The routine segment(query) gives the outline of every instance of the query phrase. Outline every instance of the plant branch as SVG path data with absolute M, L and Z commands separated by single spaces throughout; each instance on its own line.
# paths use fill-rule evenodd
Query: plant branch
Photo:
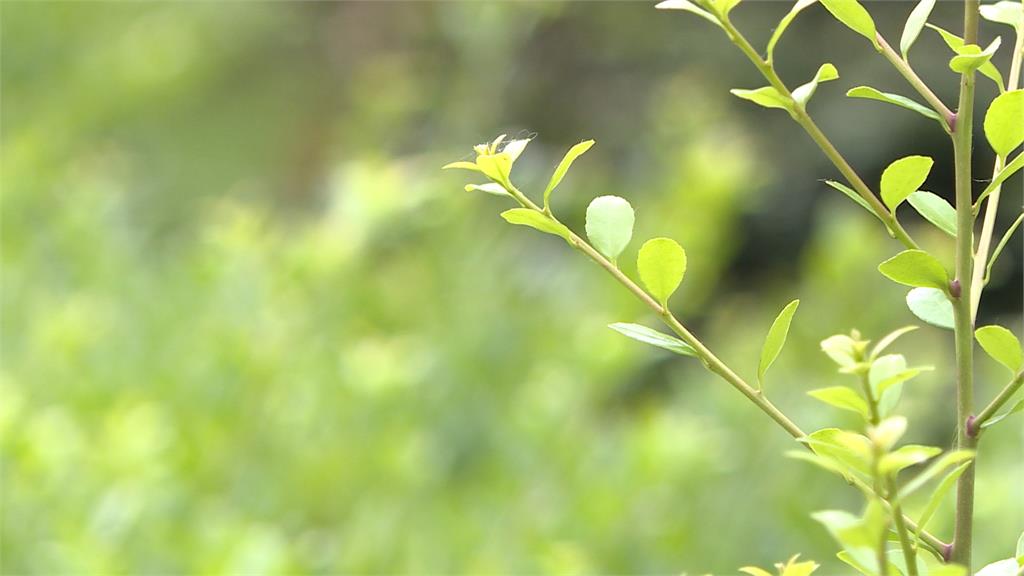
M 961 75 L 958 109 L 953 131 L 957 225 L 956 254 L 956 280 L 960 285 L 960 295 L 954 300 L 955 332 L 957 368 L 957 449 L 973 450 L 976 446 L 976 438 L 967 433 L 967 422 L 973 411 L 973 321 L 971 307 L 973 271 L 973 230 L 974 222 L 971 173 L 973 114 L 975 91 L 975 76 L 973 70 Z M 954 537 L 951 559 L 965 566 L 971 574 L 971 553 L 972 549 L 975 465 L 972 463 L 958 480 Z M 964 0 L 964 41 L 968 44 L 977 44 L 979 0 Z
M 955 115 L 934 93 L 914 71 L 908 62 L 899 55 L 885 40 L 880 33 L 876 33 L 876 38 L 881 48 L 881 53 L 942 118 L 944 126 L 947 132 L 951 132 Z
M 775 71 L 772 65 L 762 58 L 746 39 L 727 18 L 722 18 L 721 23 L 731 41 L 746 55 L 772 87 L 789 100 L 791 116 L 808 134 L 859 195 L 867 202 L 871 209 L 887 228 L 891 236 L 911 249 L 918 249 L 917 245 L 892 214 L 855 171 L 808 114 L 803 106 L 799 104 L 793 99 L 792 94 Z
M 1020 371 L 1015 376 L 984 409 L 975 416 L 969 419 L 967 429 L 968 434 L 976 437 L 985 423 L 994 416 L 997 411 L 1010 400 L 1015 393 L 1019 390 L 1024 382 L 1024 371 Z
M 995 228 L 996 220 L 1001 192 L 1001 186 L 995 189 L 987 198 L 985 213 L 974 264 L 972 283 L 975 289 L 971 296 L 971 314 L 972 320 L 976 318 L 982 292 L 987 281 L 989 271 L 986 264 Z M 1020 81 L 1022 58 L 1024 56 L 1024 27 L 1017 27 L 1016 40 L 1011 58 L 1011 65 L 1007 80 L 1007 91 L 1015 90 L 1018 86 Z M 993 179 L 1002 170 L 1006 162 L 1006 157 L 997 156 L 993 170 Z

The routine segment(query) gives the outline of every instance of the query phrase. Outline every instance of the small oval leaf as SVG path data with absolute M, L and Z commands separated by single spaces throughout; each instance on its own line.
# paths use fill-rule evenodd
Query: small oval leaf
M 991 325 L 978 328 L 975 333 L 975 337 L 985 352 L 992 358 L 1013 372 L 1017 372 L 1024 364 L 1024 352 L 1021 347 L 1021 343 L 1011 331 L 1001 326 Z
M 955 208 L 944 199 L 930 192 L 922 191 L 916 191 L 909 195 L 907 199 L 911 206 L 923 217 L 948 235 L 955 237 L 957 233 L 956 214 Z
M 953 306 L 946 294 L 941 290 L 933 288 L 916 288 L 908 292 L 906 299 L 908 307 L 916 317 L 934 326 L 951 330 L 954 330 L 954 315 Z
M 794 300 L 785 306 L 775 319 L 768 332 L 762 348 L 758 373 L 759 388 L 762 384 L 764 376 L 768 368 L 774 363 L 781 351 L 786 341 L 793 317 L 799 305 L 799 300 Z
M 590 240 L 598 251 L 614 262 L 631 240 L 635 217 L 633 208 L 625 199 L 615 196 L 602 196 L 594 199 L 589 205 L 586 212 L 586 232 Z
M 1024 90 L 1013 90 L 1002 94 L 995 98 L 989 107 L 984 120 L 984 128 L 987 139 L 995 152 L 1000 156 L 1006 156 L 1024 141 Z
M 678 287 L 684 276 L 687 262 L 685 252 L 681 246 L 673 240 L 668 238 L 656 238 L 647 241 L 639 250 L 637 265 L 640 277 L 647 288 L 651 293 L 662 305 L 667 307 L 668 300 Z
M 880 264 L 877 269 L 884 275 L 895 282 L 914 287 L 927 287 L 939 289 L 944 291 L 948 289 L 949 279 L 946 270 L 938 260 L 923 250 L 906 250 Z
M 925 181 L 934 163 L 931 158 L 923 156 L 909 156 L 897 160 L 890 164 L 884 171 L 881 178 L 881 196 L 887 207 L 894 213 L 899 204 L 920 187 Z

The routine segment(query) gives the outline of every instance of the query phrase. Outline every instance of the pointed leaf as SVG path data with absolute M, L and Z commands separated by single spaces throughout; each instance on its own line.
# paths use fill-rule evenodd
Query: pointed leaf
M 751 576 L 774 576 L 769 572 L 757 567 L 750 566 L 746 566 L 739 569 L 740 572 L 747 574 Z
M 916 191 L 909 195 L 907 199 L 911 206 L 923 217 L 948 235 L 955 237 L 957 232 L 956 213 L 955 208 L 944 199 L 930 192 L 922 191 Z
M 831 180 L 825 180 L 825 183 L 831 187 L 843 193 L 874 216 L 877 216 L 874 211 L 865 199 L 858 194 L 857 192 L 845 185 L 839 182 Z
M 919 536 L 920 532 L 924 530 L 932 518 L 945 497 L 956 483 L 958 479 L 974 462 L 966 462 L 955 468 L 943 478 L 930 497 L 918 521 L 918 525 L 916 535 Z
M 656 238 L 647 241 L 639 250 L 637 265 L 639 274 L 644 284 L 655 299 L 659 301 L 663 306 L 667 306 L 668 299 L 676 290 L 684 277 L 686 266 L 686 257 L 685 252 L 681 246 L 673 240 L 668 238 Z
M 567 242 L 571 244 L 571 233 L 568 228 L 544 214 L 535 210 L 524 208 L 516 208 L 502 212 L 501 215 L 507 222 L 514 224 L 527 226 L 549 234 L 560 236 Z
M 1002 183 L 1019 170 L 1024 167 L 1024 152 L 1021 152 L 1000 171 L 978 197 L 974 205 L 974 210 L 976 214 L 982 201 L 986 198 L 993 192 L 1000 187 Z
M 866 402 L 860 395 L 850 388 L 843 386 L 836 386 L 808 391 L 807 394 L 812 397 L 832 406 L 842 409 L 855 412 L 859 414 L 866 419 L 870 418 L 869 408 Z
M 768 332 L 762 348 L 760 362 L 758 370 L 758 378 L 759 388 L 762 384 L 764 376 L 767 370 L 773 363 L 781 352 L 787 338 L 792 319 L 799 305 L 799 300 L 793 300 L 778 314 Z
M 980 428 L 985 429 L 1001 421 L 1007 417 L 1013 414 L 1024 410 L 1024 398 L 1012 406 L 1010 409 L 1003 413 L 989 419 L 982 424 Z
M 1014 27 L 1019 33 L 1024 27 L 1024 10 L 1020 1 L 1007 0 L 1003 0 L 992 4 L 985 4 L 980 7 L 980 15 L 987 20 L 992 22 L 1005 24 Z
M 776 45 L 784 32 L 799 13 L 806 8 L 813 4 L 816 0 L 797 0 L 791 9 L 783 18 L 778 25 L 772 35 L 767 46 L 767 59 L 770 63 L 773 59 L 773 53 Z
M 871 474 L 870 461 L 872 457 L 872 449 L 870 439 L 861 435 L 833 428 L 827 428 L 813 432 L 813 433 L 799 440 L 809 445 L 816 454 L 832 458 L 854 471 L 867 475 Z
M 868 429 L 868 435 L 876 445 L 885 451 L 890 450 L 902 437 L 906 431 L 908 424 L 907 418 L 900 416 L 895 416 L 882 420 L 879 424 Z
M 595 142 L 594 140 L 587 140 L 574 145 L 565 155 L 556 168 L 550 179 L 543 196 L 545 210 L 549 209 L 549 201 L 551 193 L 560 183 L 575 160 L 591 148 Z
M 933 165 L 933 159 L 923 156 L 910 156 L 896 160 L 887 167 L 881 176 L 881 196 L 886 205 L 894 213 L 899 204 L 915 191 L 924 183 Z
M 502 152 L 502 153 L 482 155 L 477 157 L 477 165 L 481 172 L 496 182 L 505 185 L 509 184 L 509 179 L 512 163 L 512 159 L 509 154 Z
M 493 182 L 489 183 L 481 184 L 478 185 L 474 184 L 466 185 L 464 189 L 468 192 L 477 191 L 488 193 L 493 195 L 511 197 L 510 193 L 503 187 L 499 184 Z
M 924 26 L 935 5 L 936 0 L 921 0 L 915 7 L 908 18 L 901 37 L 900 47 L 902 55 L 906 60 L 910 49 L 918 37 Z
M 963 39 L 939 27 L 929 24 L 925 25 L 938 32 L 949 48 L 958 54 L 978 54 L 981 50 L 976 46 L 970 49 L 966 49 Z M 1001 75 L 991 62 L 986 62 L 977 70 L 981 73 L 995 82 L 1001 93 L 1004 89 L 1004 83 Z
M 904 500 L 919 489 L 951 467 L 959 465 L 974 458 L 974 452 L 969 450 L 956 450 L 948 452 L 936 460 L 923 471 L 903 486 L 899 493 L 899 499 Z
M 829 12 L 838 20 L 851 29 L 865 37 L 877 48 L 880 48 L 876 38 L 876 26 L 867 10 L 856 0 L 820 0 Z
M 691 2 L 687 0 L 664 0 L 656 5 L 654 8 L 666 10 L 680 10 L 692 13 L 711 22 L 720 27 L 723 26 L 714 15 Z
M 932 288 L 916 288 L 908 292 L 906 300 L 909 309 L 918 318 L 934 326 L 951 330 L 954 328 L 953 305 L 943 290 Z
M 943 120 L 935 111 L 909 98 L 900 95 L 882 92 L 874 88 L 866 86 L 859 86 L 849 90 L 846 95 L 850 97 L 876 100 L 905 108 L 937 121 L 945 127 Z
M 914 287 L 929 287 L 943 290 L 947 290 L 950 282 L 946 271 L 940 262 L 925 251 L 919 250 L 906 250 L 887 260 L 878 266 L 878 270 L 885 276 L 898 283 Z
M 991 58 L 995 53 L 1000 45 L 1001 41 L 1001 37 L 997 37 L 983 50 L 975 45 L 965 44 L 960 53 L 950 60 L 949 67 L 955 72 L 963 74 L 973 72 L 990 62 Z M 1002 82 L 1000 75 L 1000 85 Z
M 1021 343 L 1011 331 L 1001 326 L 991 325 L 976 329 L 975 336 L 980 345 L 989 356 L 1013 372 L 1017 372 L 1024 364 L 1024 351 L 1022 351 Z
M 841 476 L 848 481 L 851 479 L 851 472 L 836 460 L 832 458 L 824 456 L 804 450 L 792 450 L 785 452 L 785 456 L 798 460 L 809 462 L 825 470 Z
M 903 335 L 916 330 L 918 327 L 914 325 L 910 325 L 898 329 L 888 334 L 879 340 L 872 350 L 870 356 L 872 360 L 878 357 L 881 352 L 883 351 L 900 337 Z
M 689 345 L 675 337 L 649 328 L 638 324 L 628 323 L 613 323 L 608 326 L 623 335 L 635 340 L 661 348 L 682 355 L 697 357 L 696 351 Z
M 805 106 L 816 90 L 819 83 L 839 79 L 838 70 L 830 63 L 822 64 L 811 81 L 796 88 L 792 93 L 793 99 L 801 105 Z
M 888 383 L 886 381 L 907 371 L 906 359 L 901 355 L 897 354 L 892 354 L 879 357 L 873 361 L 868 373 L 870 386 L 874 395 L 878 400 L 878 411 L 882 417 L 888 416 L 897 404 L 902 392 L 902 382 Z M 881 386 L 886 383 L 885 389 Z
M 790 110 L 791 106 L 791 101 L 772 87 L 768 86 L 752 90 L 740 89 L 733 89 L 729 92 L 740 98 L 754 102 L 764 107 Z
M 883 474 L 894 474 L 908 467 L 922 463 L 934 457 L 942 452 L 941 448 L 928 446 L 914 445 L 906 445 L 882 457 L 879 463 L 879 471 Z
M 444 170 L 451 169 L 462 169 L 474 171 L 481 172 L 480 168 L 475 163 L 466 161 L 457 161 L 445 165 L 441 168 Z
M 984 120 L 984 128 L 987 139 L 995 152 L 1000 156 L 1006 156 L 1024 141 L 1024 90 L 1013 90 L 997 96 L 992 102 L 989 107 Z
M 905 382 L 915 377 L 923 372 L 935 369 L 930 366 L 922 366 L 907 369 L 891 375 L 879 381 L 876 388 L 876 395 L 882 395 L 891 387 Z
M 586 234 L 596 249 L 614 262 L 631 240 L 634 223 L 634 211 L 629 202 L 622 198 L 615 196 L 601 196 L 594 199 L 589 205 L 586 212 Z

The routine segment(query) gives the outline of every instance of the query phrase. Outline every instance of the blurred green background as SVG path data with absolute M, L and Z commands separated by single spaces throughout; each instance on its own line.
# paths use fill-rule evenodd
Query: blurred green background
M 798 552 L 824 563 L 822 574 L 841 574 L 832 541 L 807 515 L 825 507 L 859 508 L 857 493 L 825 473 L 782 457 L 793 441 L 699 363 L 627 340 L 604 326 L 615 321 L 653 323 L 652 315 L 601 272 L 555 238 L 503 223 L 503 199 L 462 191 L 467 174 L 438 170 L 499 133 L 538 136 L 516 165 L 516 181 L 534 198 L 566 148 L 585 137 L 597 140 L 556 193 L 554 208 L 577 231 L 592 196 L 625 195 L 637 209 L 636 239 L 624 258 L 627 274 L 639 242 L 656 234 L 675 237 L 687 248 L 691 269 L 673 307 L 692 329 L 744 375 L 753 376 L 763 336 L 777 311 L 793 297 L 803 300 L 786 349 L 768 377 L 769 395 L 807 430 L 855 421 L 806 397 L 807 390 L 839 381 L 817 342 L 855 327 L 873 338 L 915 320 L 902 304 L 905 290 L 880 277 L 874 267 L 899 248 L 868 215 L 820 181 L 838 174 L 786 114 L 732 98 L 727 89 L 763 84 L 716 28 L 687 14 L 656 11 L 649 2 L 541 2 L 107 3 L 2 3 L 2 366 L 0 370 L 1 568 L 10 574 L 103 573 L 413 573 L 417 574 L 734 573 L 739 565 L 772 563 Z M 951 199 L 951 151 L 936 124 L 902 110 L 842 96 L 861 83 L 909 95 L 910 90 L 865 43 L 815 6 L 796 20 L 777 50 L 779 72 L 792 85 L 808 80 L 821 62 L 835 62 L 842 79 L 821 87 L 810 110 L 870 184 L 898 156 L 926 153 L 937 160 L 927 188 Z M 987 434 L 979 467 L 977 558 L 1007 558 L 1024 523 L 1022 425 L 1018 417 Z M 901 408 L 911 421 L 910 441 L 948 446 L 953 434 L 952 343 L 948 332 L 924 327 L 897 345 L 912 362 L 939 368 L 908 386 Z M 1021 327 L 1021 242 L 1013 241 L 996 270 L 978 322 Z M 942 40 L 926 29 L 914 52 L 914 64 L 949 104 L 957 86 Z M 762 46 L 788 4 L 749 1 L 734 12 L 737 24 Z M 912 3 L 871 3 L 881 31 L 895 43 Z M 953 244 L 910 212 L 900 215 L 921 243 L 948 258 Z M 979 403 L 990 398 L 1005 380 L 1000 368 L 980 359 Z M 931 21 L 958 31 L 959 4 L 940 3 Z M 1019 177 L 1004 196 L 1008 216 L 1021 202 Z M 979 144 L 977 175 L 991 173 L 991 152 Z M 950 533 L 948 505 L 932 529 L 947 539 Z M 985 23 L 982 40 L 1004 35 L 1011 29 Z M 994 95 L 992 84 L 980 80 L 982 102 Z

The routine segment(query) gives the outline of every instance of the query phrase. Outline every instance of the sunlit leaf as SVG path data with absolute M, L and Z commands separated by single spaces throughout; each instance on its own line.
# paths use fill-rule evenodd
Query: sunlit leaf
M 974 574 L 977 576 L 1019 576 L 1019 566 L 1015 557 L 988 564 Z
M 1024 26 L 1024 5 L 1018 0 L 1004 0 L 991 4 L 984 4 L 980 6 L 980 15 L 987 20 L 992 22 L 1006 24 L 1015 28 L 1019 34 Z
M 527 138 L 528 139 L 521 139 L 509 141 L 502 150 L 503 153 L 508 154 L 511 159 L 512 163 L 514 163 L 525 149 L 531 140 Z
M 984 128 L 987 139 L 995 152 L 1001 156 L 1006 156 L 1024 141 L 1024 90 L 1013 90 L 997 96 L 992 102 L 989 107 L 984 120 Z
M 499 184 L 491 182 L 492 183 L 478 184 L 480 185 L 474 184 L 466 185 L 464 189 L 468 192 L 475 191 L 479 191 L 499 196 L 504 196 L 509 197 L 511 196 L 507 190 Z
M 993 192 L 1000 187 L 1002 183 L 1018 171 L 1024 168 L 1024 152 L 1021 152 L 1000 171 L 978 197 L 974 205 L 974 210 L 976 214 L 982 201 L 986 198 Z
M 932 480 L 940 475 L 951 467 L 959 465 L 974 458 L 974 452 L 969 450 L 956 450 L 947 453 L 934 461 L 924 470 L 904 485 L 898 494 L 901 500 L 905 499 Z
M 923 250 L 906 250 L 880 264 L 877 268 L 882 274 L 895 282 L 914 287 L 929 287 L 943 290 L 947 290 L 950 283 L 946 270 L 938 260 Z
M 668 299 L 676 291 L 684 276 L 687 262 L 685 252 L 681 246 L 673 240 L 668 238 L 654 238 L 646 242 L 639 250 L 637 265 L 639 274 L 644 284 L 650 292 L 663 306 L 667 306 Z
M 967 51 L 963 39 L 939 27 L 927 23 L 926 26 L 938 32 L 949 48 L 958 54 L 967 53 L 979 54 L 981 51 L 979 47 L 975 46 Z M 979 67 L 978 71 L 995 82 L 1001 93 L 1005 89 L 1002 76 L 991 62 L 986 62 Z
M 839 182 L 831 180 L 825 180 L 826 184 L 835 189 L 840 191 L 874 216 L 878 217 L 866 200 L 855 191 L 847 186 Z
M 751 576 L 774 576 L 769 572 L 757 567 L 750 566 L 746 566 L 739 569 L 740 572 L 747 574 Z
M 881 178 L 881 197 L 888 208 L 894 213 L 899 204 L 915 191 L 924 183 L 934 163 L 931 158 L 923 156 L 908 156 L 892 162 L 884 171 Z
M 791 9 L 783 18 L 772 34 L 767 46 L 767 61 L 770 62 L 773 60 L 773 55 L 775 47 L 785 31 L 792 22 L 801 11 L 810 6 L 818 0 L 797 0 Z
M 729 92 L 740 98 L 754 102 L 764 107 L 790 110 L 792 104 L 791 100 L 780 93 L 773 87 L 768 86 L 752 90 L 742 89 L 733 89 Z
M 945 129 L 945 124 L 942 118 L 933 110 L 909 98 L 895 94 L 882 92 L 874 88 L 866 86 L 861 86 L 850 89 L 846 94 L 849 97 L 870 99 L 888 103 L 908 109 L 939 122 Z
M 797 562 L 799 554 L 790 558 L 785 565 L 775 564 L 780 571 L 780 576 L 809 576 L 816 571 L 819 566 L 816 562 L 811 561 Z
M 878 400 L 878 411 L 882 417 L 888 416 L 895 407 L 898 402 L 902 392 L 902 381 L 890 383 L 886 381 L 904 373 L 908 370 L 905 358 L 897 353 L 879 357 L 873 361 L 868 373 L 870 386 L 874 395 Z
M 575 160 L 591 148 L 595 144 L 594 140 L 587 140 L 574 145 L 564 156 L 552 175 L 546 188 L 543 195 L 544 205 L 545 210 L 549 210 L 549 201 L 551 193 L 560 183 Z
M 613 323 L 608 326 L 623 335 L 635 340 L 667 350 L 681 355 L 692 356 L 698 356 L 693 348 L 681 340 L 670 335 L 649 328 L 638 324 L 628 323 Z
M 869 437 L 882 449 L 887 451 L 899 441 L 902 437 L 907 429 L 908 423 L 907 418 L 900 416 L 894 416 L 883 420 L 877 425 L 869 428 L 868 433 Z
M 923 372 L 935 369 L 930 366 L 922 366 L 907 369 L 887 377 L 879 381 L 876 387 L 876 395 L 882 395 L 891 387 L 905 382 L 917 376 Z
M 504 185 L 508 185 L 512 163 L 512 159 L 509 154 L 502 152 L 502 153 L 483 155 L 477 156 L 477 165 L 482 173 L 495 181 Z
M 856 0 L 820 0 L 827 10 L 838 20 L 854 31 L 868 39 L 877 49 L 879 45 L 876 36 L 876 25 L 867 10 Z
M 1010 330 L 998 325 L 992 325 L 979 328 L 975 332 L 975 337 L 985 352 L 992 358 L 1013 372 L 1017 372 L 1024 364 L 1024 352 L 1018 339 Z
M 966 462 L 951 470 L 939 483 L 931 495 L 918 521 L 918 525 L 916 535 L 919 536 L 920 532 L 924 530 L 947 495 L 961 475 L 974 463 L 972 462 Z
M 717 26 L 721 27 L 722 25 L 716 16 L 709 12 L 699 7 L 688 0 L 663 0 L 654 7 L 658 9 L 669 10 L 680 10 L 689 12 L 699 16 L 713 23 Z
M 906 60 L 910 49 L 918 37 L 924 26 L 936 3 L 936 0 L 920 0 L 910 14 L 906 23 L 901 37 L 900 48 L 902 55 Z
M 856 341 L 848 335 L 839 334 L 828 337 L 820 343 L 821 350 L 827 354 L 832 360 L 842 367 L 848 367 L 857 364 Z
M 768 332 L 762 348 L 758 373 L 759 386 L 763 383 L 763 379 L 767 370 L 777 358 L 786 342 L 792 319 L 799 305 L 799 300 L 793 300 L 778 314 Z
M 817 87 L 820 83 L 838 79 L 839 75 L 835 66 L 830 63 L 826 63 L 821 65 L 812 80 L 798 87 L 792 91 L 793 99 L 801 105 L 805 106 L 816 90 Z
M 809 445 L 818 454 L 832 458 L 854 471 L 867 475 L 871 474 L 872 447 L 869 439 L 862 435 L 834 428 L 826 428 L 812 433 L 799 440 Z
M 951 330 L 954 329 L 954 313 L 952 304 L 943 290 L 932 288 L 916 288 L 908 292 L 906 299 L 909 310 L 918 318 L 934 326 Z
M 441 168 L 445 170 L 450 169 L 462 169 L 474 171 L 481 172 L 480 168 L 476 163 L 465 161 L 457 161 L 445 165 Z
M 948 235 L 955 237 L 957 233 L 956 209 L 946 200 L 930 192 L 922 191 L 916 191 L 909 195 L 907 199 L 910 205 L 923 217 Z
M 543 232 L 559 236 L 571 244 L 571 232 L 565 226 L 542 213 L 535 210 L 524 208 L 516 208 L 502 212 L 501 215 L 505 220 L 512 224 L 528 226 Z
M 983 65 L 988 64 L 1000 45 L 1001 41 L 1001 37 L 997 37 L 983 50 L 975 45 L 965 44 L 958 55 L 953 57 L 949 63 L 950 69 L 957 73 L 966 74 L 980 69 Z
M 870 415 L 867 403 L 856 391 L 844 386 L 836 386 L 808 391 L 807 394 L 829 405 L 842 409 L 855 412 L 859 414 L 866 419 L 870 418 Z
M 883 474 L 894 474 L 908 467 L 922 463 L 941 453 L 942 449 L 937 447 L 914 445 L 906 445 L 882 457 L 879 463 L 879 471 Z
M 851 470 L 848 469 L 835 459 L 804 450 L 793 450 L 785 452 L 785 456 L 798 460 L 802 460 L 813 464 L 825 470 L 841 476 L 848 481 L 851 479 Z
M 615 196 L 601 196 L 594 199 L 589 205 L 586 212 L 586 230 L 588 238 L 597 250 L 614 262 L 631 240 L 634 222 L 634 211 L 629 202 L 622 198 Z

